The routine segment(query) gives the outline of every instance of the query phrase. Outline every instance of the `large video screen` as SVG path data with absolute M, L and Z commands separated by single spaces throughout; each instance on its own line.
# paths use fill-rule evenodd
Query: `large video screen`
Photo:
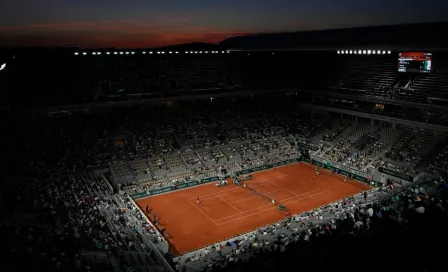
M 432 53 L 416 52 L 403 52 L 399 54 L 398 65 L 398 72 L 411 73 L 430 73 L 432 69 Z

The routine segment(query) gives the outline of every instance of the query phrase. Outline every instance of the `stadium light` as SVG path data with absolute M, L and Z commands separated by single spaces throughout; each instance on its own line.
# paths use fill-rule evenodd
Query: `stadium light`
M 186 51 L 185 50 L 185 54 L 188 54 L 190 52 Z
M 197 54 L 199 52 L 195 51 L 194 54 Z
M 202 51 L 199 51 L 199 54 L 202 54 Z
M 120 55 L 123 55 L 123 52 L 119 52 Z
M 146 52 L 144 51 L 141 53 L 146 54 Z
M 3 63 L 0 67 L 0 71 L 4 70 L 6 67 L 6 63 Z
M 220 53 L 224 54 L 226 52 L 223 51 Z
M 372 50 L 372 54 L 376 54 L 376 50 Z
M 98 52 L 97 55 L 101 55 L 101 52 Z
M 208 51 L 203 52 L 206 54 L 208 54 Z
M 337 54 L 340 54 L 340 51 L 338 49 Z
M 386 54 L 386 51 L 384 50 L 383 49 L 382 54 Z
M 345 54 L 348 54 L 350 52 L 347 50 L 345 50 Z
M 351 50 L 350 49 L 349 54 L 353 54 L 353 51 Z
M 355 50 L 354 49 L 354 54 L 358 54 L 359 53 Z
M 362 50 L 358 50 L 358 54 L 362 54 Z
M 149 54 L 153 54 L 152 50 L 151 52 L 150 50 Z
M 231 51 L 227 51 L 228 55 L 230 52 Z
M 76 55 L 76 56 L 80 54 L 77 52 L 75 52 L 74 55 Z
M 110 55 L 110 52 L 106 52 L 107 55 Z
M 175 54 L 178 54 L 180 52 L 176 51 Z
M 134 53 L 136 52 L 131 52 L 132 55 L 136 54 Z
M 169 54 L 172 54 L 172 51 L 169 51 Z
M 391 54 L 391 53 L 390 49 L 387 53 L 387 54 Z
M 96 52 L 92 52 L 92 55 L 96 55 Z
M 367 54 L 370 55 L 371 54 L 371 50 L 367 50 Z

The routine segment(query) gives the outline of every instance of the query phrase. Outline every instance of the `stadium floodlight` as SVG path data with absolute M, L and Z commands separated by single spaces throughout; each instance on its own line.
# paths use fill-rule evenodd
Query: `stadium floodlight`
M 363 50 L 362 54 L 366 54 L 366 50 Z
M 202 51 L 199 51 L 199 54 L 202 54 Z
M 101 55 L 101 52 L 98 52 L 97 55 Z
M 136 52 L 131 52 L 132 55 L 136 54 L 134 53 Z
M 163 51 L 160 53 L 165 54 L 165 52 Z
M 96 52 L 92 52 L 92 55 L 96 55 Z
M 193 51 L 188 52 L 191 54 L 193 54 Z
M 150 50 L 149 54 L 153 54 L 152 50 L 151 52 Z
M 353 54 L 353 50 L 351 50 L 350 49 L 349 54 Z
M 117 55 L 119 53 L 117 52 L 113 52 L 114 55 Z
M 110 55 L 110 52 L 106 52 L 106 55 Z
M 179 54 L 179 52 L 177 51 L 175 51 L 175 54 Z
M 141 53 L 146 54 L 146 52 L 144 51 Z
M 358 54 L 362 54 L 362 50 L 358 50 Z
M 231 51 L 227 51 L 228 55 L 230 52 Z
M 205 54 L 208 54 L 208 51 L 204 51 Z
M 391 51 L 389 50 L 388 49 L 387 54 L 391 54 Z
M 222 51 L 222 54 L 226 53 L 224 52 L 226 51 Z
M 367 54 L 370 55 L 371 54 L 371 50 L 367 50 Z
M 189 52 L 187 51 L 185 51 L 185 54 L 189 54 Z
M 198 51 L 195 51 L 194 54 L 198 54 Z
M 0 67 L 0 71 L 4 70 L 6 67 L 6 63 L 3 63 Z
M 345 54 L 348 54 L 350 52 L 347 50 L 345 50 Z
M 376 50 L 372 50 L 372 54 L 376 54 Z
M 358 51 L 354 50 L 354 54 L 358 54 Z
M 124 53 L 127 55 L 129 55 L 129 52 Z
M 76 55 L 76 56 L 80 54 L 77 52 L 75 52 L 74 55 Z
M 338 49 L 337 54 L 340 54 L 340 51 Z
M 121 52 L 118 54 L 122 55 L 125 53 Z
M 160 51 L 157 51 L 157 54 L 160 54 Z
M 172 54 L 172 51 L 169 51 L 169 54 Z
M 383 49 L 382 54 L 386 54 L 386 51 L 384 50 Z

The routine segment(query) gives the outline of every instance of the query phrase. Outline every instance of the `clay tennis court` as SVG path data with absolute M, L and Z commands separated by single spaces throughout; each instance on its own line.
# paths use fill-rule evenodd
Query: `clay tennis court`
M 156 211 L 159 222 L 159 228 L 166 228 L 167 238 L 171 245 L 171 250 L 174 255 L 178 255 L 204 247 L 209 245 L 284 219 L 285 213 L 279 210 L 277 205 L 273 205 L 268 198 L 258 195 L 251 190 L 232 184 L 222 187 L 216 187 L 215 182 L 205 185 L 199 186 L 137 200 L 138 204 L 143 211 L 147 204 L 153 209 L 152 214 Z M 279 204 L 284 205 L 293 214 L 301 213 L 369 189 L 368 185 L 355 181 L 345 182 L 343 177 L 324 170 L 319 177 L 315 177 L 314 166 L 306 163 L 297 163 L 290 165 L 251 174 L 254 178 L 246 183 L 269 197 L 277 200 Z M 202 202 L 197 206 L 196 199 L 198 195 Z

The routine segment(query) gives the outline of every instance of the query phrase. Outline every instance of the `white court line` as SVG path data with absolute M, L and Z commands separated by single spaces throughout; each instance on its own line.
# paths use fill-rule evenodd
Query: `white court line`
M 298 195 L 292 191 L 289 190 L 280 185 L 276 184 L 275 185 L 279 187 L 283 190 L 288 192 L 296 196 Z
M 222 225 L 234 222 L 244 218 L 258 214 L 262 212 L 278 208 L 277 206 L 273 207 L 272 207 L 261 210 L 251 214 L 245 215 L 241 217 L 236 218 L 232 220 L 221 223 L 217 223 L 215 222 L 215 224 L 220 225 Z M 315 196 L 326 192 L 327 191 L 323 191 L 307 196 L 294 200 L 282 204 L 290 204 L 294 202 L 295 202 Z M 215 221 L 220 221 L 221 220 L 217 220 Z
M 199 205 L 196 205 L 190 201 L 188 199 L 188 201 L 191 205 L 197 209 L 207 218 L 212 222 L 216 224 L 214 220 L 212 219 L 197 206 Z
M 266 183 L 275 183 L 277 181 L 286 179 L 286 176 L 276 176 L 276 177 L 269 179 L 265 179 L 258 181 L 260 182 L 248 183 L 254 186 L 257 186 L 262 185 Z
M 303 181 L 300 179 L 299 179 L 296 177 L 286 174 L 285 175 L 300 182 L 310 187 L 318 189 L 319 188 L 313 185 Z
M 220 221 L 227 218 L 233 217 L 240 214 L 247 213 L 252 211 L 257 210 L 264 207 L 271 206 L 273 205 L 271 204 L 267 204 L 265 205 L 259 206 L 255 208 L 242 212 L 228 216 L 224 217 L 214 220 L 216 223 L 216 221 Z M 305 195 L 319 190 L 311 190 L 313 191 L 309 191 L 302 194 L 296 195 L 292 197 L 291 197 L 281 200 L 282 201 L 288 200 L 296 197 L 299 196 Z
M 233 205 L 221 197 L 217 197 L 220 199 L 230 206 L 236 210 L 241 213 L 242 211 L 237 208 Z
M 217 192 L 204 195 L 200 196 L 201 200 L 205 200 L 210 199 L 217 197 L 218 197 L 234 192 L 240 191 L 244 191 L 245 189 L 240 186 L 236 187 L 238 188 L 233 188 L 225 190 L 221 192 Z M 254 186 L 251 183 L 251 187 L 259 187 L 260 186 L 265 183 L 271 184 L 275 184 L 275 182 L 267 182 L 271 180 L 266 180 L 266 181 L 262 183 L 258 183 Z M 197 198 L 192 198 L 189 200 L 194 200 Z M 206 198 L 203 198 L 204 197 Z
M 256 198 L 259 196 L 258 195 L 251 197 L 242 199 L 234 202 L 231 202 L 231 204 L 233 204 L 245 201 L 251 199 Z M 284 189 L 280 189 L 276 190 L 264 193 L 265 194 L 267 195 L 278 191 L 282 191 Z
M 204 195 L 200 196 L 203 197 L 212 196 L 211 198 L 213 198 L 213 196 L 218 196 L 219 196 L 219 195 L 224 193 L 225 195 L 225 192 L 229 192 L 236 191 L 242 189 L 239 185 L 238 187 L 234 188 L 232 188 L 225 190 L 221 192 L 217 192 Z M 192 200 L 194 200 L 193 197 Z

